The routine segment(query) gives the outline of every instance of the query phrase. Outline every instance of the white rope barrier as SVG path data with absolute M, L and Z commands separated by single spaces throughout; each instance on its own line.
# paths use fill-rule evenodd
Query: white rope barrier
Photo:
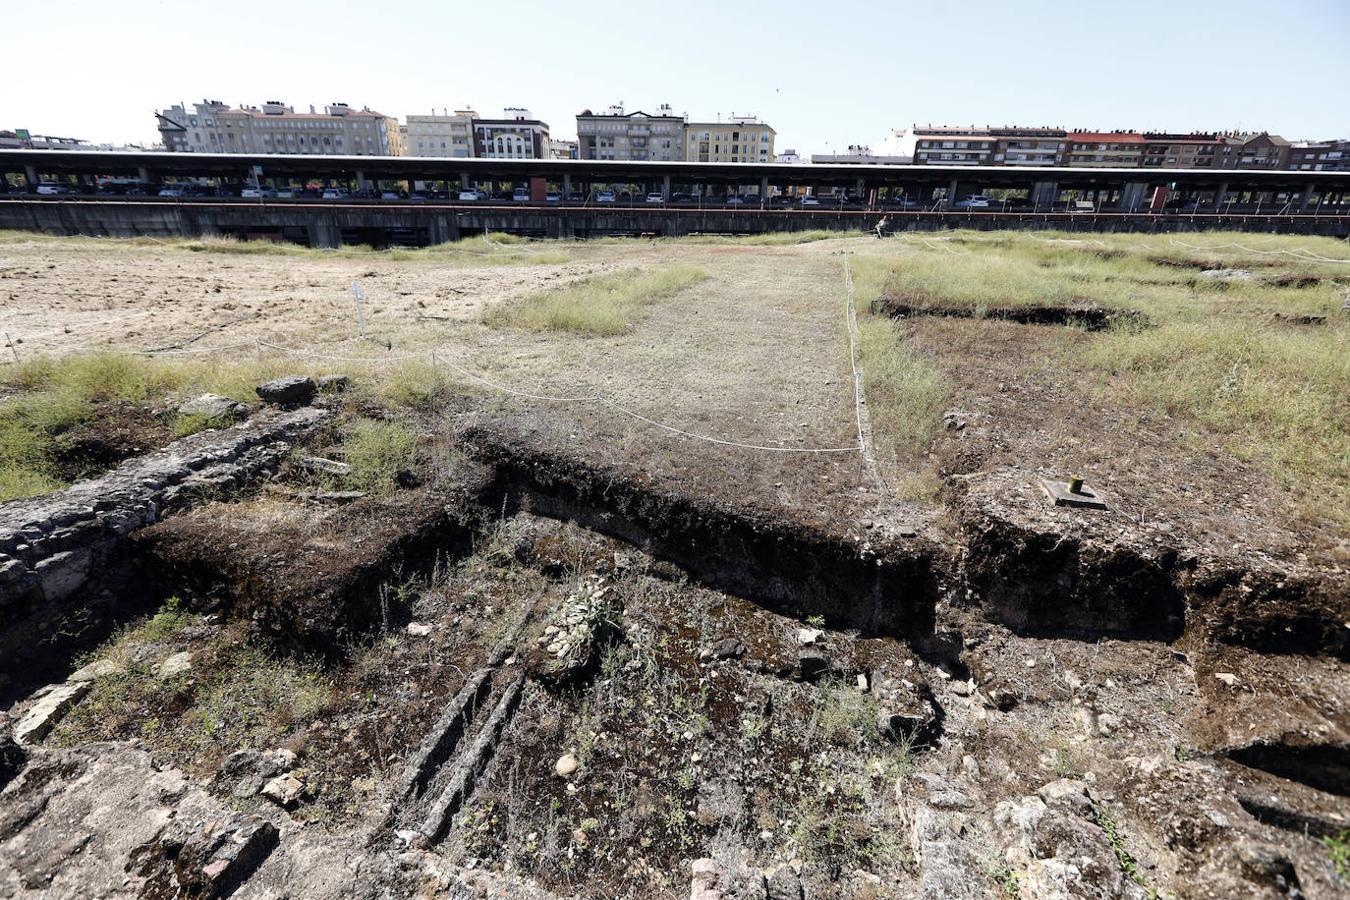
M 1234 248 L 1245 252 L 1263 255 L 1285 255 L 1299 260 L 1346 264 L 1350 264 L 1350 258 L 1336 258 L 1323 256 L 1301 248 L 1294 250 L 1281 248 L 1268 250 L 1250 247 L 1234 242 L 1209 246 L 1192 244 L 1187 242 L 1175 239 L 1168 239 L 1171 244 L 1201 251 L 1216 251 L 1230 248 Z
M 444 364 L 470 379 L 501 393 L 538 401 L 566 403 L 597 403 L 637 420 L 671 433 L 717 445 L 767 452 L 811 453 L 859 453 L 860 445 L 841 447 L 791 447 L 757 444 L 714 437 L 685 430 L 648 417 L 597 393 L 579 396 L 553 396 L 521 391 L 493 381 L 439 356 L 436 349 L 389 357 L 354 357 L 320 353 L 300 348 L 290 347 L 266 341 L 248 343 L 290 354 L 317 359 L 351 363 L 387 363 L 429 358 L 433 365 Z

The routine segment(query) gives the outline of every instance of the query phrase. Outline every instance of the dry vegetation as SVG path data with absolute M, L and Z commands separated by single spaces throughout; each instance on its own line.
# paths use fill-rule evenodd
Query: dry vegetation
M 495 307 L 486 315 L 486 322 L 495 327 L 517 327 L 538 331 L 563 331 L 594 335 L 617 335 L 628 329 L 641 318 L 646 307 L 665 299 L 707 278 L 707 272 L 697 267 L 686 265 L 673 265 L 646 272 L 631 271 L 585 279 L 568 287 L 535 295 L 517 304 Z
M 1143 313 L 1149 327 L 1128 324 L 1062 343 L 1062 362 L 1080 373 L 1084 392 L 1094 399 L 1147 407 L 1193 422 L 1236 457 L 1256 465 L 1303 499 L 1310 511 L 1349 523 L 1350 407 L 1350 319 L 1340 310 L 1350 296 L 1350 248 L 1330 239 L 1277 239 L 1230 234 L 1200 236 L 1185 242 L 1205 249 L 1180 246 L 1163 237 L 1105 236 L 1097 238 L 1016 234 L 984 235 L 959 233 L 940 239 L 900 238 L 902 250 L 869 254 L 856 263 L 859 304 L 865 307 L 884 293 L 918 305 L 968 308 L 977 316 L 991 306 L 1088 304 Z M 879 344 L 897 348 L 891 356 L 876 356 L 877 344 L 864 339 L 871 369 L 900 369 L 911 387 L 901 392 L 877 384 L 873 415 L 891 447 L 913 449 L 936 426 L 932 413 L 942 405 L 939 375 L 905 346 L 903 325 L 894 340 Z M 1296 324 L 1286 316 L 1326 317 L 1311 324 Z

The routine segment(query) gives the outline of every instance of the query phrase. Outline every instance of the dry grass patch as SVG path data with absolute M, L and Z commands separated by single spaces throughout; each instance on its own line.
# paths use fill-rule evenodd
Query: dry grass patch
M 494 327 L 514 327 L 537 331 L 562 331 L 588 335 L 617 335 L 625 332 L 644 316 L 646 306 L 668 298 L 709 277 L 703 269 L 691 265 L 675 264 L 644 272 L 631 271 L 588 278 L 561 289 L 539 293 L 517 303 L 495 307 L 486 314 L 485 322 Z

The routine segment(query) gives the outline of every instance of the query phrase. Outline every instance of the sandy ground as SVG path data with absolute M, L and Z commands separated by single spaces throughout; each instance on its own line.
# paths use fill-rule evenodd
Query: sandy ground
M 550 396 L 605 396 L 627 409 L 684 431 L 727 441 L 793 449 L 856 447 L 857 434 L 844 312 L 842 253 L 854 240 L 781 247 L 652 243 L 570 245 L 565 263 L 505 266 L 369 257 L 235 255 L 109 242 L 37 240 L 0 245 L 0 325 L 17 341 L 19 356 L 98 349 L 145 351 L 175 346 L 170 352 L 271 353 L 268 343 L 344 358 L 396 361 L 429 353 L 513 391 Z M 656 476 L 669 476 L 687 487 L 781 500 L 785 491 L 804 499 L 807 513 L 856 519 L 859 498 L 869 507 L 880 500 L 856 453 L 812 453 L 745 450 L 674 435 L 600 404 L 545 402 L 494 390 L 455 373 L 455 378 L 487 395 L 486 415 L 502 416 L 562 447 L 586 444 L 613 462 L 638 459 Z M 707 281 L 651 308 L 648 318 L 626 334 L 611 338 L 493 329 L 480 324 L 484 309 L 601 272 L 634 272 L 669 263 L 693 263 L 709 273 Z M 358 336 L 351 283 L 362 286 L 367 342 Z
M 905 244 L 858 237 L 787 246 L 640 241 L 560 245 L 566 261 L 523 265 L 487 265 L 482 257 L 395 259 L 383 254 L 279 256 L 193 252 L 180 247 L 105 241 L 40 239 L 0 244 L 0 325 L 15 341 L 18 356 L 99 348 L 142 351 L 175 346 L 191 353 L 277 353 L 268 343 L 310 353 L 290 357 L 300 372 L 323 357 L 388 362 L 435 359 L 480 400 L 465 416 L 526 433 L 533 443 L 641 472 L 674 488 L 797 513 L 804 520 L 862 533 L 864 523 L 922 530 L 940 511 L 900 502 L 874 478 L 856 452 L 796 452 L 857 446 L 857 432 L 844 312 L 843 253 L 912 253 Z M 1225 552 L 1247 547 L 1288 559 L 1342 560 L 1345 542 L 1324 524 L 1302 521 L 1278 485 L 1166 419 L 1138 411 L 1086 407 L 1072 375 L 1056 369 L 1051 338 L 1035 325 L 926 321 L 914 325 L 914 337 L 961 389 L 952 402 L 973 427 L 941 435 L 930 458 L 948 477 L 1007 476 L 1025 482 L 1078 469 L 1117 496 L 1122 528 L 1163 518 L 1189 541 Z M 491 328 L 482 323 L 482 311 L 601 272 L 635 273 L 673 263 L 698 265 L 710 278 L 652 306 L 646 318 L 620 337 L 600 337 Z M 671 433 L 635 416 L 706 438 L 791 451 L 747 449 Z M 363 289 L 366 341 L 358 335 L 352 282 Z M 517 253 L 558 252 L 558 245 L 522 245 Z M 559 402 L 511 392 L 552 397 L 607 399 Z M 1177 465 L 1190 472 L 1178 488 Z

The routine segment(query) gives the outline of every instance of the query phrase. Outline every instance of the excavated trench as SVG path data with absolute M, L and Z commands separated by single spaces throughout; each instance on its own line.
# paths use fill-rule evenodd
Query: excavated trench
M 1350 797 L 1350 747 L 1334 744 L 1303 744 L 1273 743 L 1258 743 L 1232 749 L 1226 752 L 1227 758 L 1244 766 L 1260 770 L 1284 779 L 1298 782 L 1320 791 Z
M 146 600 L 185 592 L 203 607 L 254 620 L 277 639 L 307 651 L 339 656 L 369 627 L 398 621 L 399 610 L 390 608 L 387 586 L 469 555 L 498 516 L 524 511 L 566 521 L 632 544 L 708 586 L 800 620 L 819 615 L 833 627 L 906 640 L 919 652 L 960 671 L 960 638 L 938 614 L 947 601 L 1023 636 L 1093 641 L 1105 638 L 1174 642 L 1185 636 L 1276 652 L 1348 655 L 1342 610 L 1330 588 L 1274 570 L 1262 573 L 1199 563 L 1173 549 L 1143 554 L 1127 545 L 1038 532 L 958 497 L 954 538 L 941 544 L 922 537 L 871 540 L 866 547 L 849 534 L 791 519 L 791 511 L 757 509 L 655 485 L 643 475 L 540 448 L 507 430 L 476 425 L 457 437 L 473 459 L 451 484 L 401 491 L 377 510 L 382 518 L 350 540 L 308 547 L 303 528 L 291 538 L 188 510 L 132 534 L 128 554 L 133 574 L 117 588 L 128 600 L 114 605 L 126 615 L 144 608 Z
M 538 448 L 495 430 L 477 426 L 460 436 L 478 468 L 447 495 L 430 494 L 400 503 L 400 522 L 339 565 L 323 566 L 276 556 L 272 570 L 235 551 L 231 541 L 184 533 L 171 521 L 147 529 L 132 540 L 140 578 L 129 586 L 131 594 L 166 596 L 181 590 L 236 615 L 250 616 L 276 637 L 307 650 L 339 654 L 355 635 L 399 613 L 388 608 L 381 586 L 466 557 L 498 516 L 527 512 L 568 522 L 631 544 L 709 587 L 799 619 L 820 615 L 833 627 L 906 640 L 918 651 L 959 667 L 959 645 L 938 624 L 938 606 L 948 597 L 1022 636 L 1093 641 L 1105 638 L 1173 642 L 1185 636 L 1282 653 L 1348 654 L 1335 603 L 1325 588 L 1276 572 L 1258 573 L 1213 567 L 1198 569 L 1195 560 L 1170 550 L 1147 556 L 1129 548 L 1029 530 L 1002 518 L 968 510 L 957 521 L 958 551 L 922 538 L 873 542 L 865 550 L 850 536 L 793 521 L 788 517 L 655 486 L 637 475 Z
M 834 626 L 854 628 L 865 634 L 896 636 L 922 640 L 933 633 L 938 585 L 934 548 L 921 541 L 880 546 L 864 553 L 844 535 L 834 535 L 751 510 L 733 509 L 709 499 L 656 489 L 625 473 L 593 467 L 575 460 L 536 450 L 483 429 L 473 429 L 463 437 L 474 455 L 496 471 L 492 508 L 529 512 L 570 522 L 642 548 L 656 558 L 672 562 L 708 586 L 798 618 L 819 615 Z
M 898 318 L 929 316 L 940 317 L 993 319 L 1029 325 L 1048 325 L 1077 327 L 1089 331 L 1099 331 L 1118 326 L 1147 327 L 1150 323 L 1147 317 L 1135 311 L 1090 305 L 982 306 L 983 307 L 910 302 L 900 297 L 884 296 L 872 302 L 870 311 L 874 314 Z

